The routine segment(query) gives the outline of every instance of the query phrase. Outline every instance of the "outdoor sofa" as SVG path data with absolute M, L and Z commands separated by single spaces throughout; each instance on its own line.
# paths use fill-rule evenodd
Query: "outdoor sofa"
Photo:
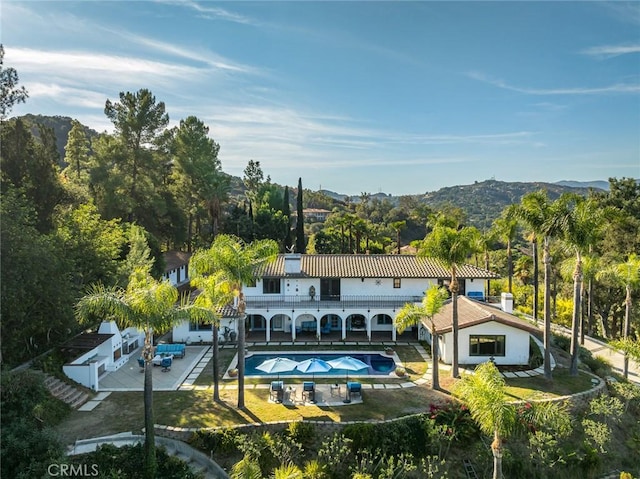
M 186 352 L 186 348 L 184 344 L 158 344 L 156 347 L 156 355 L 164 354 L 172 354 L 174 358 L 184 358 Z

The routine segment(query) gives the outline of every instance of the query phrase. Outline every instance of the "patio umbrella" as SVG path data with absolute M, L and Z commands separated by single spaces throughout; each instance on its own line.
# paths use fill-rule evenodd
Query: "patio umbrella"
M 350 356 L 344 356 L 333 360 L 329 360 L 328 363 L 332 368 L 339 369 L 343 369 L 347 371 L 346 377 L 348 382 L 348 371 L 357 371 L 369 367 L 367 364 L 357 359 Z
M 369 368 L 367 364 L 357 359 L 350 356 L 344 356 L 327 362 L 332 366 L 332 368 L 338 369 L 342 369 L 346 370 L 346 381 L 348 386 L 348 371 L 357 371 L 365 368 Z M 346 403 L 351 403 L 348 388 L 347 386 L 347 392 L 344 401 Z
M 300 362 L 296 367 L 296 369 L 304 373 L 312 372 L 312 377 L 315 381 L 315 372 L 322 373 L 329 371 L 332 368 L 330 364 L 323 360 L 319 358 L 311 358 Z
M 278 373 L 278 381 L 280 372 L 286 372 L 293 371 L 299 363 L 288 358 L 280 357 L 270 359 L 266 360 L 255 368 L 267 373 Z

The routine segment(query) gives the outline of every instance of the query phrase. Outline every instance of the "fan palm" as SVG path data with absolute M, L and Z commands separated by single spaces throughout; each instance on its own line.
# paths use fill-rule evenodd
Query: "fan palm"
M 410 326 L 418 324 L 423 317 L 429 318 L 431 324 L 432 382 L 432 389 L 440 389 L 439 380 L 439 357 L 438 344 L 439 338 L 433 320 L 434 316 L 441 310 L 448 296 L 446 290 L 433 284 L 427 291 L 423 299 L 421 304 L 409 303 L 405 304 L 399 311 L 395 318 L 397 330 L 401 333 Z
M 554 403 L 544 403 L 530 404 L 519 410 L 516 404 L 507 400 L 505 380 L 492 361 L 488 361 L 477 366 L 472 374 L 467 374 L 454 386 L 454 392 L 469 409 L 472 417 L 483 433 L 494 436 L 491 445 L 494 460 L 493 479 L 502 479 L 502 467 L 503 445 L 505 438 L 527 426 L 539 427 L 546 424 L 561 435 L 570 432 L 570 417 L 566 411 Z
M 167 330 L 174 325 L 186 319 L 211 320 L 210 311 L 186 305 L 177 306 L 178 296 L 177 289 L 168 281 L 158 281 L 151 277 L 147 268 L 138 268 L 131 275 L 126 289 L 116 288 L 107 288 L 100 284 L 92 286 L 87 294 L 79 300 L 76 306 L 76 315 L 80 323 L 91 323 L 97 320 L 114 320 L 122 327 L 132 326 L 143 331 L 145 336 L 142 354 L 144 361 L 144 393 L 145 454 L 144 477 L 150 479 L 155 477 L 156 466 L 152 390 L 152 368 L 153 350 L 152 337 L 154 333 L 160 333 Z
M 559 236 L 562 232 L 563 220 L 561 205 L 557 202 L 550 202 L 545 190 L 541 190 L 523 195 L 521 203 L 509 206 L 508 214 L 525 223 L 528 228 L 534 233 L 537 238 L 542 238 L 543 247 L 544 285 L 544 375 L 547 380 L 552 380 L 552 374 L 550 357 L 551 337 L 551 266 L 552 258 L 550 252 L 552 239 Z
M 213 397 L 214 401 L 220 401 L 218 371 L 219 367 L 218 360 L 218 334 L 221 317 L 220 312 L 222 309 L 233 301 L 233 293 L 228 282 L 220 272 L 209 275 L 200 275 L 196 266 L 200 262 L 199 255 L 205 253 L 198 251 L 192 257 L 190 263 L 190 270 L 192 274 L 190 281 L 191 285 L 199 290 L 199 295 L 194 299 L 194 304 L 200 307 L 209 309 L 212 313 L 211 320 L 212 333 L 213 365 L 213 386 L 214 384 Z
M 464 262 L 473 250 L 473 241 L 475 234 L 475 228 L 466 227 L 460 228 L 453 227 L 446 218 L 440 218 L 436 223 L 433 230 L 422 243 L 418 253 L 418 257 L 430 257 L 439 260 L 451 273 L 451 282 L 449 288 L 452 295 L 452 324 L 453 344 L 452 377 L 458 377 L 458 356 L 459 352 L 458 343 L 458 317 L 457 298 L 459 290 L 457 271 L 458 266 Z
M 564 194 L 557 200 L 563 211 L 560 215 L 565 226 L 563 230 L 563 241 L 575 254 L 575 269 L 573 275 L 574 282 L 573 301 L 571 356 L 570 375 L 574 376 L 578 375 L 578 367 L 580 312 L 583 277 L 583 257 L 596 242 L 599 238 L 604 224 L 604 213 L 595 200 L 572 194 Z
M 275 260 L 278 252 L 278 244 L 272 240 L 260 240 L 246 244 L 240 238 L 230 235 L 218 235 L 212 243 L 210 248 L 201 252 L 192 263 L 197 275 L 210 275 L 218 272 L 227 283 L 237 299 L 234 307 L 238 316 L 238 408 L 244 408 L 244 365 L 245 343 L 245 314 L 246 306 L 243 291 L 243 284 L 250 284 L 260 277 L 260 267 Z
M 633 350 L 633 342 L 631 342 L 629 337 L 630 331 L 630 324 L 632 301 L 632 290 L 640 287 L 640 256 L 632 252 L 626 261 L 613 264 L 601 272 L 597 278 L 609 278 L 625 288 L 626 295 L 625 302 L 625 315 L 623 335 L 624 341 L 622 343 L 625 354 L 623 373 L 626 379 L 628 376 L 628 350 Z

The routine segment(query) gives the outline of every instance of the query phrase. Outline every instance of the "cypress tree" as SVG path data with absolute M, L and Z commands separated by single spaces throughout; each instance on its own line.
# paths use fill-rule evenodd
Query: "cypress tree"
M 297 201 L 297 211 L 296 234 L 296 252 L 304 254 L 306 253 L 306 244 L 304 234 L 304 227 L 303 204 L 303 198 L 302 181 L 300 177 L 298 182 Z
M 287 219 L 287 227 L 285 236 L 284 241 L 285 252 L 288 251 L 291 246 L 292 242 L 291 231 L 291 223 L 290 218 L 291 214 L 289 202 L 289 193 L 288 186 L 285 186 L 284 194 L 283 199 L 283 211 L 282 209 L 283 214 Z

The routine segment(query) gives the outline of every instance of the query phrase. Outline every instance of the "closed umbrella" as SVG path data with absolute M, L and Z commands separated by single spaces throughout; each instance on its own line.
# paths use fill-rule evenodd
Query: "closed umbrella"
M 255 368 L 267 373 L 278 373 L 278 381 L 280 372 L 289 372 L 294 370 L 298 364 L 298 362 L 288 358 L 280 357 L 270 359 L 266 360 Z
M 329 371 L 332 368 L 330 364 L 323 360 L 319 358 L 311 358 L 300 362 L 296 367 L 296 369 L 304 373 L 312 372 L 313 381 L 315 378 L 315 372 L 322 373 Z

